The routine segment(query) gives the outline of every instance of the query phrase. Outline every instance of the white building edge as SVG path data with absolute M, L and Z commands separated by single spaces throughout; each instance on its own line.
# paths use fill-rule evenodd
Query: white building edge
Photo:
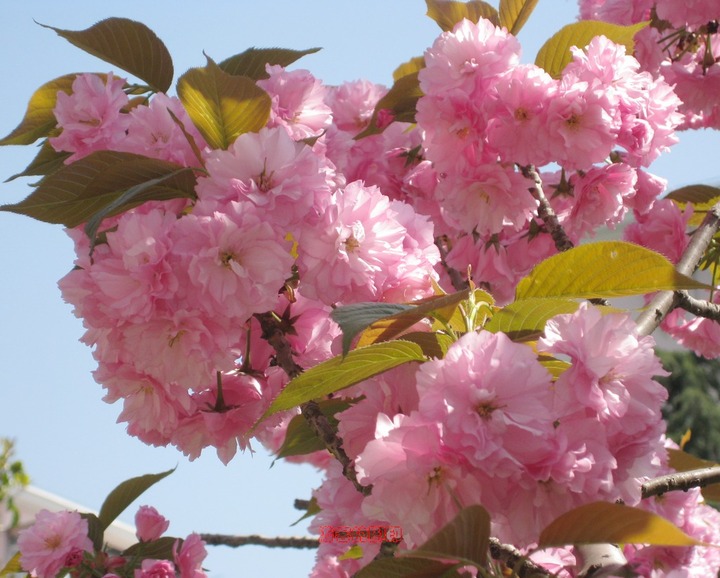
M 66 510 L 82 513 L 91 513 L 97 515 L 98 512 L 85 507 L 31 485 L 29 485 L 13 495 L 14 501 L 19 513 L 19 519 L 16 528 L 11 528 L 11 515 L 6 511 L 0 512 L 0 570 L 17 551 L 16 544 L 18 533 L 33 524 L 36 514 L 42 510 L 54 512 Z M 123 551 L 138 541 L 133 526 L 124 522 L 115 521 L 105 530 L 104 540 L 109 550 L 117 552 Z

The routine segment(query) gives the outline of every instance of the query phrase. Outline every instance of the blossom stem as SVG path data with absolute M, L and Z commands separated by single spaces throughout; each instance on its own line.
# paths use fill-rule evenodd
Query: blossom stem
M 531 194 L 539 203 L 538 210 L 538 215 L 546 225 L 558 251 L 563 252 L 573 248 L 574 246 L 558 219 L 543 190 L 543 184 L 538 172 L 532 164 L 527 166 L 519 166 L 522 175 L 533 182 L 533 186 L 528 189 Z

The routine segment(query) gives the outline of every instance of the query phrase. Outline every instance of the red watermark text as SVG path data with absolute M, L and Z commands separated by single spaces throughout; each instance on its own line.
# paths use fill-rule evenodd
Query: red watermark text
M 320 527 L 320 531 L 319 542 L 324 543 L 330 542 L 343 543 L 380 543 L 384 542 L 397 543 L 402 541 L 402 528 L 399 526 L 336 526 L 326 525 Z

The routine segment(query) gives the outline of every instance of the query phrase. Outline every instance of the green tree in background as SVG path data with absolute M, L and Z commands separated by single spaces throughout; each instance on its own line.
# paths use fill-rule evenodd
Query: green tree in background
M 692 352 L 682 351 L 657 351 L 664 366 L 672 375 L 658 379 L 668 390 L 669 398 L 663 412 L 668 425 L 668 436 L 678 443 L 687 430 L 691 430 L 692 436 L 684 449 L 695 456 L 714 461 L 720 461 L 720 362 L 699 357 Z

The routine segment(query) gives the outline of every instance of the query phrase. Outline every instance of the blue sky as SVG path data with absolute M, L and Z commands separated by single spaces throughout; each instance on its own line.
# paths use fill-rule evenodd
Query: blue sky
M 100 401 L 104 390 L 92 380 L 93 363 L 89 349 L 78 342 L 83 327 L 60 297 L 56 283 L 73 265 L 72 245 L 60 227 L 0 212 L 0 435 L 16 438 L 18 453 L 36 486 L 96 509 L 110 489 L 127 477 L 163 471 L 178 466 L 177 471 L 149 491 L 139 502 L 154 504 L 171 522 L 170 533 L 181 536 L 192 531 L 236 534 L 303 535 L 305 526 L 288 527 L 300 515 L 292 506 L 294 498 L 306 498 L 321 479 L 311 468 L 277 463 L 270 469 L 271 459 L 261 447 L 255 455 L 240 455 L 224 467 L 211 450 L 192 463 L 174 449 L 148 447 L 125 433 L 123 424 L 115 424 L 120 408 Z M 319 46 L 324 50 L 301 60 L 295 67 L 307 68 L 327 84 L 362 78 L 389 85 L 393 68 L 427 48 L 440 30 L 425 14 L 425 3 L 420 0 L 367 0 L 363 3 L 323 0 L 254 2 L 213 0 L 207 2 L 114 0 L 61 2 L 38 0 L 8 5 L 0 22 L 0 134 L 5 135 L 17 125 L 34 90 L 48 80 L 72 72 L 109 72 L 110 66 L 86 54 L 32 20 L 64 29 L 81 30 L 110 15 L 127 17 L 147 23 L 167 45 L 175 61 L 176 77 L 190 67 L 204 65 L 203 51 L 218 61 L 254 46 L 302 49 Z M 212 577 L 259 576 L 306 576 L 313 564 L 313 552 L 277 551 L 252 546 L 236 550 L 212 546 L 206 565 Z M 697 182 L 716 183 L 720 178 L 717 161 L 718 141 L 715 132 L 684 134 L 680 145 L 653 166 L 653 171 L 670 179 L 672 188 Z M 529 24 L 519 35 L 529 62 L 545 39 L 576 16 L 576 4 L 570 0 L 541 0 Z M 34 147 L 5 147 L 0 150 L 0 181 L 22 170 L 34 156 Z M 0 203 L 18 202 L 30 192 L 25 180 L 0 184 Z M 121 518 L 132 523 L 135 506 Z

